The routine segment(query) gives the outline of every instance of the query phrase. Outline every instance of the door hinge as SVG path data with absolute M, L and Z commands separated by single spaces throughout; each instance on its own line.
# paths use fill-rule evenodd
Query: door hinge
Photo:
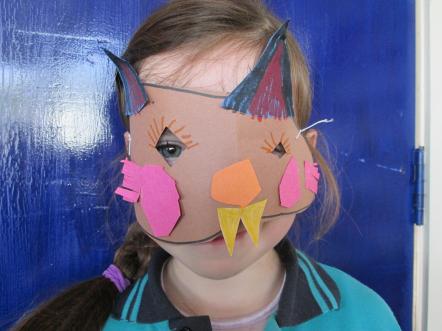
M 413 222 L 417 225 L 423 225 L 424 217 L 424 212 L 425 190 L 425 176 L 424 151 L 424 147 L 419 147 L 414 150 L 414 176 L 413 180 L 414 188 L 414 201 Z

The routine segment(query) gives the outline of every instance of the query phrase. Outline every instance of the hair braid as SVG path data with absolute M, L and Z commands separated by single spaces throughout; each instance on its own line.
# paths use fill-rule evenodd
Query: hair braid
M 114 284 L 107 278 L 100 276 L 95 278 L 82 282 L 68 289 L 49 301 L 39 306 L 24 316 L 13 329 L 14 331 L 43 330 L 49 331 L 100 330 L 110 314 L 118 291 Z M 144 274 L 147 270 L 151 249 L 155 244 L 142 230 L 138 223 L 134 222 L 129 228 L 124 241 L 115 254 L 113 263 L 121 270 L 124 276 L 133 282 Z

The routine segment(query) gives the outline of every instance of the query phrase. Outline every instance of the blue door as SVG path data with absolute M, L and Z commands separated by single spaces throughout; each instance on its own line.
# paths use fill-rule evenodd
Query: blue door
M 113 161 L 122 150 L 122 126 L 118 117 L 113 90 L 113 67 L 102 53 L 101 46 L 117 52 L 122 51 L 132 32 L 160 2 L 148 0 L 118 1 L 114 0 L 14 1 L 0 0 L 0 234 L 0 329 L 5 330 L 26 311 L 72 283 L 100 274 L 110 261 L 130 220 L 124 208 L 116 204 L 112 195 L 115 177 Z M 411 331 L 413 226 L 411 220 L 412 204 L 411 167 L 414 133 L 414 1 L 351 0 L 339 1 L 313 0 L 274 0 L 269 2 L 272 9 L 283 19 L 291 18 L 290 29 L 295 32 L 308 59 L 314 84 L 314 120 L 333 117 L 336 122 L 320 129 L 328 139 L 343 194 L 343 213 L 336 227 L 320 243 L 308 244 L 308 237 L 300 236 L 301 244 L 319 260 L 341 268 L 380 293 L 393 309 L 403 329 Z M 301 228 L 308 228 L 308 223 L 300 221 Z M 295 230 L 291 236 L 300 238 Z

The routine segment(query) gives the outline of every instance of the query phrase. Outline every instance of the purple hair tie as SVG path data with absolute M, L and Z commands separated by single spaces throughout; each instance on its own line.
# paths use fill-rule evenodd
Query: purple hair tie
M 118 267 L 113 264 L 112 264 L 101 274 L 106 278 L 107 278 L 112 281 L 120 293 L 124 291 L 130 284 L 129 280 L 124 277 L 121 271 Z

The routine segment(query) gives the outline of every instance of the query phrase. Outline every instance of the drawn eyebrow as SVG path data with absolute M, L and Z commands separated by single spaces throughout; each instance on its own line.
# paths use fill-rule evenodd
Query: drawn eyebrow
M 153 119 L 153 125 L 150 123 L 148 131 L 148 136 L 150 140 L 149 146 L 155 148 L 161 136 L 166 128 L 170 130 L 176 137 L 180 139 L 182 143 L 186 146 L 187 149 L 190 149 L 198 145 L 199 143 L 192 140 L 191 134 L 186 133 L 178 134 L 185 129 L 185 126 L 182 126 L 176 129 L 173 128 L 177 122 L 176 119 L 172 119 L 166 126 L 164 116 L 162 116 L 158 122 L 156 118 Z
M 176 91 L 186 93 L 193 94 L 206 97 L 218 99 L 225 99 L 226 95 L 223 96 L 200 92 L 192 90 L 181 88 L 169 86 L 161 85 L 150 83 L 142 83 L 143 86 L 149 86 L 163 89 Z

